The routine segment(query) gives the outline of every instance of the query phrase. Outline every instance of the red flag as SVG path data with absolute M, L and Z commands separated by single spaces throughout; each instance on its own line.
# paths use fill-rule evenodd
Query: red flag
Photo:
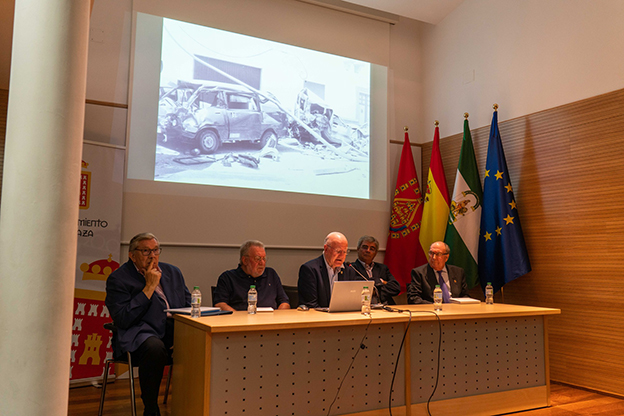
M 422 199 L 408 135 L 406 130 L 399 168 L 391 215 L 389 231 L 384 262 L 401 285 L 401 291 L 404 292 L 411 279 L 411 270 L 428 262 L 419 242 L 420 224 L 423 210 Z

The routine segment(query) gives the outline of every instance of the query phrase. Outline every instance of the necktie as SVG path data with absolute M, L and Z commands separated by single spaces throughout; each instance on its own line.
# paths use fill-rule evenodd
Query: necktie
M 332 269 L 333 271 L 333 276 L 331 276 L 330 281 L 330 293 L 333 289 L 333 285 L 335 281 L 339 280 L 339 274 L 341 270 L 342 269 L 338 267 Z
M 443 303 L 449 303 L 450 301 L 450 296 L 448 288 L 443 279 L 441 271 L 438 271 L 439 279 L 439 283 L 442 290 L 443 298 Z

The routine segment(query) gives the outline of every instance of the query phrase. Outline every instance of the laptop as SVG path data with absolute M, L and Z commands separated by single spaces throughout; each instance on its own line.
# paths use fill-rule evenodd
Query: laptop
M 368 286 L 372 294 L 372 287 L 375 282 L 367 281 L 335 281 L 333 285 L 329 306 L 328 308 L 316 308 L 316 310 L 327 312 L 350 312 L 361 311 L 361 293 L 364 286 Z

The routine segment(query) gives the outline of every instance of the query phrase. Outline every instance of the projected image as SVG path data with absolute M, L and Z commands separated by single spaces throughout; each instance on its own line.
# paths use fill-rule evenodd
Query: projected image
M 370 142 L 369 132 L 371 67 L 369 63 L 215 29 L 163 18 L 163 26 L 157 136 L 154 178 L 163 181 L 216 185 L 365 198 L 369 198 Z

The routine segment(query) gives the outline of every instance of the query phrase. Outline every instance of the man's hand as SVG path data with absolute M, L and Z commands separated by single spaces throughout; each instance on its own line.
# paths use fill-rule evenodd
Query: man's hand
M 143 291 L 148 298 L 149 299 L 152 295 L 155 289 L 158 285 L 160 281 L 161 277 L 161 272 L 158 268 L 157 263 L 155 257 L 149 261 L 149 262 L 144 274 L 146 284 Z

